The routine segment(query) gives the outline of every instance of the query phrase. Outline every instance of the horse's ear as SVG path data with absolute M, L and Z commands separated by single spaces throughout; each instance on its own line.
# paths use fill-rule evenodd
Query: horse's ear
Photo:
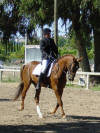
M 81 62 L 83 58 L 84 57 L 81 57 L 76 60 L 79 62 Z
M 76 58 L 73 58 L 73 62 L 77 61 L 76 60 Z

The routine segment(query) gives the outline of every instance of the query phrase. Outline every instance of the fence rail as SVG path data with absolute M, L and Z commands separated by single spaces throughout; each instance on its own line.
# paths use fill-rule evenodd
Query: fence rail
M 86 75 L 87 79 L 86 77 L 86 88 L 88 91 L 89 87 L 89 79 L 90 75 L 99 76 L 100 76 L 100 72 L 79 72 L 79 71 L 75 74 L 82 75 Z
M 3 73 L 4 72 L 13 72 L 14 78 L 15 76 L 15 72 L 20 72 L 20 69 L 0 69 L 0 81 L 2 81 Z
M 1 64 L 0 69 L 18 69 L 19 71 L 20 67 L 21 66 L 8 66 L 2 65 Z
M 79 76 L 83 75 L 86 76 L 86 89 L 89 89 L 89 79 L 90 75 L 100 76 L 100 73 L 96 72 L 82 72 L 79 71 L 75 74 L 77 75 L 81 75 Z M 13 75 L 15 75 L 15 72 L 20 72 L 20 66 L 18 69 L 18 67 L 15 69 L 10 69 L 12 68 L 6 69 L 0 69 L 0 82 L 2 79 L 3 72 L 13 72 Z M 73 83 L 74 85 L 74 82 Z M 76 83 L 75 82 L 75 84 L 76 84 Z M 77 82 L 77 84 L 78 84 L 78 83 Z

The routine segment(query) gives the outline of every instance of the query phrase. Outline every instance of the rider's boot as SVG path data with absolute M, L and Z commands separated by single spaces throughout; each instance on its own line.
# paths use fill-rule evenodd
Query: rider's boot
M 38 84 L 37 82 L 36 89 L 40 89 L 42 80 L 44 76 L 44 74 L 42 72 L 39 77 Z

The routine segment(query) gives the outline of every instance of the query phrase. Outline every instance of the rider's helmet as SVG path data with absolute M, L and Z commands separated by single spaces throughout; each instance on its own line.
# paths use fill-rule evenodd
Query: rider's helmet
M 51 30 L 48 28 L 44 28 L 43 31 L 43 35 L 46 35 L 51 33 Z

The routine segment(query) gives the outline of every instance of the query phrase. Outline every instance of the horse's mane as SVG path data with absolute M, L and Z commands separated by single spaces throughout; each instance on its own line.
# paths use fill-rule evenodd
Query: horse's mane
M 55 63 L 56 63 L 63 58 L 67 56 L 71 56 L 71 57 L 75 58 L 73 55 L 69 54 L 62 56 L 57 59 L 56 59 Z
M 56 65 L 57 65 L 59 61 L 68 56 L 73 57 L 71 58 L 75 58 L 73 55 L 69 54 L 62 56 L 55 60 L 55 62 L 53 68 L 54 69 Z

